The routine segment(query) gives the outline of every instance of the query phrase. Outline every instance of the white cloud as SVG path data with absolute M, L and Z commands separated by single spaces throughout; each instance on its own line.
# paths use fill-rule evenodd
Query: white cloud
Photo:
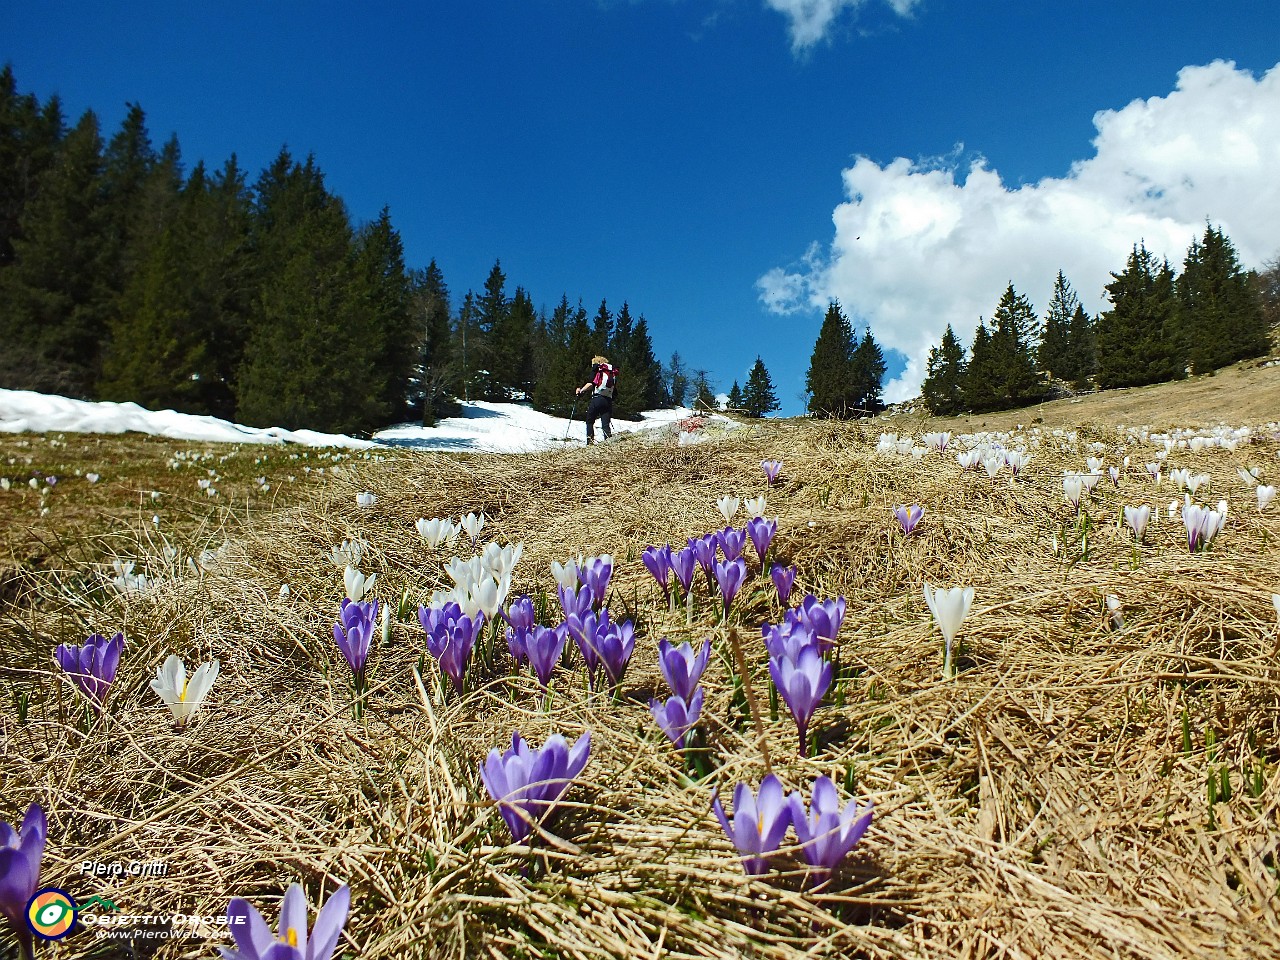
M 1104 287 L 1138 241 L 1179 269 L 1189 243 L 1204 232 L 1206 218 L 1224 229 L 1246 267 L 1259 267 L 1280 252 L 1280 64 L 1258 79 L 1228 61 L 1181 69 L 1173 93 L 1095 114 L 1094 156 L 1074 163 L 1068 175 L 1010 189 L 982 160 L 958 171 L 956 162 L 894 160 L 883 166 L 863 156 L 842 173 L 847 200 L 834 210 L 835 237 L 827 250 L 811 248 L 799 264 L 769 271 L 758 282 L 761 299 L 774 312 L 822 308 L 836 297 L 851 317 L 870 324 L 878 341 L 909 356 L 905 374 L 885 386 L 890 403 L 917 394 L 929 350 L 949 323 L 967 344 L 980 316 L 989 316 L 1009 281 L 1043 312 L 1060 268 L 1092 313 L 1105 307 Z
M 798 53 L 806 50 L 824 38 L 834 22 L 843 10 L 847 9 L 856 11 L 870 0 L 766 0 L 767 6 L 787 17 L 790 22 L 790 32 L 793 51 Z M 884 0 L 899 16 L 907 16 L 921 0 Z

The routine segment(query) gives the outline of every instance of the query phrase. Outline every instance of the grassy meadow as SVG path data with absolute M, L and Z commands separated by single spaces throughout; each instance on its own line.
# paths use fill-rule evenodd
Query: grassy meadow
M 1274 486 L 1280 469 L 1280 367 L 1251 366 L 1180 384 L 1111 393 L 996 415 L 940 421 L 910 414 L 859 422 L 757 421 L 681 447 L 670 434 L 620 437 L 608 444 L 521 456 L 306 450 L 74 435 L 0 435 L 0 639 L 1 819 L 15 823 L 33 800 L 49 813 L 42 881 L 83 898 L 106 893 L 127 913 L 224 914 L 230 897 L 248 898 L 273 925 L 285 887 L 301 881 L 313 908 L 343 882 L 352 888 L 352 911 L 336 956 L 365 958 L 1075 958 L 1274 957 L 1280 954 L 1280 629 L 1271 596 L 1280 592 L 1280 499 L 1262 511 L 1236 469 L 1255 467 Z M 615 560 L 609 610 L 636 623 L 637 649 L 616 701 L 586 689 L 581 668 L 557 673 L 548 710 L 529 672 L 477 671 L 466 697 L 443 693 L 415 608 L 449 583 L 441 564 L 472 549 L 429 549 L 414 521 L 484 511 L 482 542 L 524 543 L 511 594 L 555 595 L 550 563 L 609 552 Z M 760 624 L 782 619 L 774 588 L 748 545 L 749 578 L 725 621 L 698 574 L 693 610 L 671 609 L 640 560 L 641 550 L 722 529 L 717 497 L 764 495 L 779 529 L 769 559 L 798 567 L 793 603 L 807 593 L 848 601 L 838 649 L 843 675 L 815 716 L 817 751 L 801 759 L 787 708 L 773 712 Z M 830 775 L 846 799 L 875 802 L 873 825 L 828 886 L 814 890 L 791 839 L 766 876 L 748 879 L 710 804 L 771 771 L 807 796 L 815 776 Z M 481 784 L 477 765 L 516 730 L 537 746 L 556 731 L 571 739 L 590 729 L 593 754 L 532 852 L 511 838 Z M 714 643 L 701 726 L 712 773 L 693 781 L 648 712 L 649 699 L 666 695 L 655 655 L 658 638 Z M 344 583 L 330 551 L 353 538 L 368 544 L 361 566 L 395 611 L 389 645 L 375 639 L 367 711 L 353 719 L 348 671 L 331 635 Z M 883 432 L 919 438 L 929 430 L 1008 432 L 1033 458 L 1016 480 L 959 467 L 952 447 L 918 457 L 877 449 Z M 92 719 L 53 661 L 54 646 L 118 631 L 127 643 L 106 712 Z M 194 665 L 217 657 L 222 669 L 205 705 L 182 731 L 147 683 L 170 652 Z M 1211 475 L 1200 501 L 1230 503 L 1225 525 L 1207 552 L 1189 553 L 1169 468 Z M 943 641 L 922 596 L 923 583 L 976 590 L 959 636 L 958 677 L 942 679 Z M 1163 447 L 1130 431 L 1251 426 L 1235 449 L 1174 447 L 1158 487 L 1143 468 Z M 1124 469 L 1117 487 L 1104 477 L 1078 516 L 1063 497 L 1062 470 L 1083 470 L 1090 455 Z M 137 956 L 212 957 L 228 940 L 194 937 L 138 942 Z M 81 930 L 39 955 L 125 957 L 131 949 Z M 84 878 L 82 861 L 164 861 L 164 877 Z M 1143 544 L 1119 521 L 1123 506 L 1153 507 Z M 891 510 L 913 502 L 925 508 L 917 533 L 904 538 Z M 751 697 L 736 693 L 732 633 L 750 672 Z M 121 592 L 110 584 L 130 562 L 148 589 Z M 760 462 L 782 460 L 780 481 L 767 489 Z M 1106 597 L 1120 600 L 1124 626 L 1115 624 Z

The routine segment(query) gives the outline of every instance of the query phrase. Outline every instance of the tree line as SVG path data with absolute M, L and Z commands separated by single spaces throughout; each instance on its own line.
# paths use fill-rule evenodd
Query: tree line
M 967 352 L 949 324 L 939 344 L 931 349 L 921 393 L 933 413 L 941 415 L 1014 408 L 1049 397 L 1056 381 L 1078 389 L 1140 386 L 1209 372 L 1241 360 L 1265 355 L 1269 348 L 1268 328 L 1278 319 L 1276 266 L 1260 276 L 1242 268 L 1232 243 L 1220 228 L 1207 223 L 1203 237 L 1191 243 L 1179 274 L 1139 243 L 1134 246 L 1125 266 L 1105 287 L 1109 308 L 1090 318 L 1060 270 L 1042 323 L 1031 303 L 1009 284 L 989 322 L 982 317 Z
M 407 268 L 401 238 L 385 208 L 373 222 L 356 225 L 312 157 L 299 160 L 284 149 L 252 182 L 234 155 L 215 171 L 200 162 L 186 172 L 176 136 L 155 148 L 141 106 L 131 103 L 119 130 L 107 141 L 92 110 L 68 127 L 60 101 L 19 93 L 11 66 L 0 72 L 0 339 L 0 386 L 214 415 L 250 423 L 356 433 L 415 416 L 430 422 L 454 409 L 455 399 L 528 400 L 547 412 L 568 413 L 594 353 L 604 353 L 623 370 L 614 409 L 622 416 L 683 400 L 692 384 L 677 353 L 666 369 L 655 358 L 647 321 L 624 302 L 615 312 L 603 300 L 593 316 L 566 295 L 551 312 L 536 309 L 529 293 L 518 285 L 511 294 L 498 261 L 479 292 L 468 290 L 455 308 L 440 267 Z

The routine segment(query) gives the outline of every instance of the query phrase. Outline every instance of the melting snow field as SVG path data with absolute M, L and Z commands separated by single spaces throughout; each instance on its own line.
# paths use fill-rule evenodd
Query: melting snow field
M 544 414 L 517 403 L 463 402 L 461 416 L 444 419 L 435 428 L 405 423 L 376 433 L 372 440 L 306 430 L 249 427 L 213 417 L 178 413 L 172 410 L 150 411 L 135 403 L 91 402 L 25 391 L 0 390 L 0 432 L 72 432 L 114 434 L 133 432 L 191 441 L 276 444 L 293 443 L 307 446 L 364 449 L 385 445 L 424 450 L 513 453 L 557 449 L 569 443 L 583 444 L 586 431 L 581 419 L 569 420 Z M 613 430 L 620 433 L 667 427 L 690 415 L 688 408 L 644 413 L 640 422 L 613 420 Z

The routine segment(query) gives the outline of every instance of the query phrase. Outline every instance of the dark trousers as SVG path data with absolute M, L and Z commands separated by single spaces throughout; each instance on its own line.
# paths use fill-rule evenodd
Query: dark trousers
M 587 442 L 594 442 L 594 422 L 598 417 L 601 422 L 601 428 L 604 438 L 607 439 L 611 437 L 612 398 L 599 394 L 594 394 L 590 401 L 585 414 Z

